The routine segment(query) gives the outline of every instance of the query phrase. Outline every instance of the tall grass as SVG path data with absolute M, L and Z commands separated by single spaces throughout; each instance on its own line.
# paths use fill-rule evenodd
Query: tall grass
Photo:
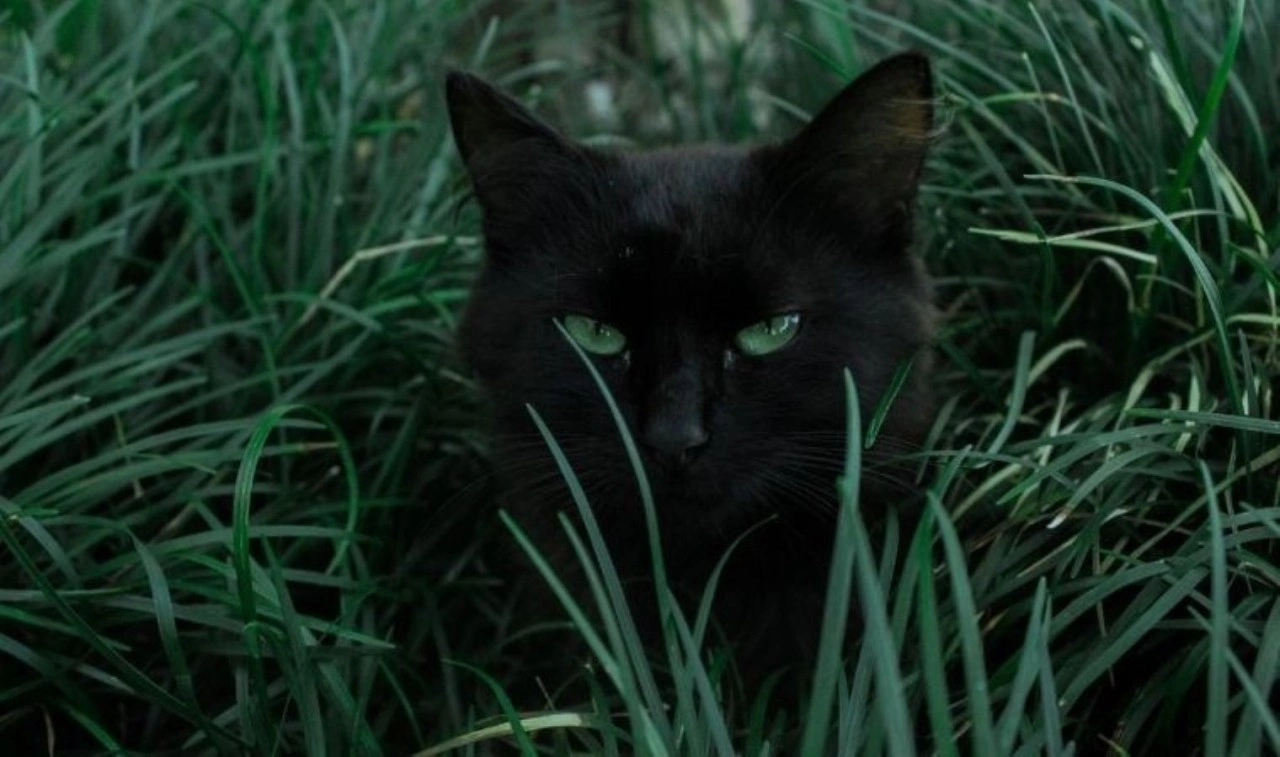
M 333 752 L 488 751 L 630 753 L 1255 754 L 1280 750 L 1274 686 L 1280 660 L 1280 311 L 1280 81 L 1277 0 L 1030 3 L 925 0 L 900 8 L 871 0 L 758 3 L 748 23 L 730 22 L 714 3 L 650 0 L 627 12 L 605 3 L 358 2 L 82 0 L 8 4 L 0 36 L 0 728 L 17 751 Z M 452 359 L 452 324 L 480 250 L 438 93 L 446 65 L 489 73 L 582 137 L 598 141 L 734 140 L 783 134 L 878 55 L 910 45 L 935 57 L 946 117 L 928 174 L 920 236 L 946 315 L 939 343 L 941 413 L 920 466 L 925 517 L 871 539 L 856 505 L 857 443 L 837 492 L 843 505 L 828 601 L 857 608 L 861 637 L 842 646 L 835 612 L 812 688 L 795 700 L 740 688 L 710 638 L 706 609 L 664 601 L 667 643 L 646 658 L 585 500 L 568 521 L 597 592 L 557 633 L 588 640 L 585 699 L 555 692 L 537 713 L 505 692 L 527 686 L 527 663 L 508 651 L 528 630 L 488 556 L 519 541 L 519 527 L 485 514 L 490 477 L 476 391 Z M 587 107 L 583 91 L 612 92 L 612 110 Z M 876 420 L 850 418 L 852 439 L 874 432 Z

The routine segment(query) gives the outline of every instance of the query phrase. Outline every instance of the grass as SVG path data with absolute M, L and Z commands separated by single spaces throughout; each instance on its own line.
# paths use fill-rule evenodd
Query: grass
M 605 3 L 338 2 L 80 0 L 0 6 L 0 661 L 0 731 L 17 752 L 350 753 L 490 753 L 506 743 L 525 753 L 804 754 L 1256 754 L 1280 750 L 1275 685 L 1280 664 L 1280 182 L 1280 84 L 1277 0 L 1034 3 L 922 0 L 891 16 L 870 0 L 802 0 L 761 6 L 738 28 L 702 3 L 650 0 L 629 17 Z M 477 69 L 501 81 L 578 135 L 598 141 L 736 140 L 785 133 L 858 69 L 904 45 L 929 50 L 936 62 L 947 118 L 927 176 L 921 239 L 947 317 L 939 348 L 942 407 L 920 474 L 929 507 L 918 529 L 868 537 L 856 507 L 857 443 L 851 446 L 830 602 L 858 606 L 866 632 L 843 650 L 832 626 L 822 668 L 801 702 L 737 689 L 723 657 L 708 649 L 705 607 L 667 606 L 669 637 L 657 658 L 645 658 L 585 501 L 570 522 L 597 593 L 561 630 L 527 630 L 488 558 L 515 538 L 499 518 L 479 518 L 490 481 L 475 389 L 453 360 L 451 329 L 481 250 L 439 98 L 446 64 Z M 584 699 L 553 698 L 542 712 L 520 712 L 504 692 L 528 678 L 511 645 L 534 631 L 587 638 L 593 653 Z M 594 113 L 581 96 L 590 81 L 612 85 L 617 113 Z M 850 418 L 853 439 L 877 420 Z

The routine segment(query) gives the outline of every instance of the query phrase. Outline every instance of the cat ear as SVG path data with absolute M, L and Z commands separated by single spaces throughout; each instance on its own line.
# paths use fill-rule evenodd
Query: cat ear
M 933 89 L 929 61 L 923 53 L 909 52 L 889 57 L 868 70 L 835 96 L 799 134 L 783 145 L 777 156 L 779 169 L 786 174 L 787 191 L 805 186 L 834 203 L 833 209 L 862 223 L 903 220 L 909 216 L 919 185 L 920 175 L 933 127 Z
M 478 77 L 458 71 L 450 71 L 446 79 L 446 98 L 453 136 L 481 205 L 488 210 L 504 203 L 504 190 L 518 189 L 511 184 L 522 176 L 529 177 L 541 164 L 562 162 L 577 152 L 572 144 L 521 104 Z
M 518 102 L 478 77 L 459 71 L 449 71 L 446 81 L 446 97 L 454 140 L 465 163 L 470 167 L 476 159 L 492 153 L 518 147 L 558 147 L 565 144 L 565 140 L 552 128 Z

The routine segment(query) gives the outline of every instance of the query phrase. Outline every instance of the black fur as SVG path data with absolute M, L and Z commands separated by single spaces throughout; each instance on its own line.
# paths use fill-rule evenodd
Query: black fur
M 931 81 L 927 59 L 912 52 L 883 61 L 844 90 L 795 138 L 753 149 L 711 146 L 628 152 L 601 152 L 569 141 L 508 97 L 476 78 L 458 72 L 449 76 L 447 93 L 454 133 L 483 213 L 487 256 L 460 331 L 463 354 L 493 400 L 505 506 L 566 574 L 575 567 L 554 514 L 573 510 L 567 491 L 525 408 L 532 404 L 556 435 L 582 481 L 622 573 L 643 583 L 650 567 L 638 490 L 610 414 L 592 379 L 552 320 L 578 312 L 619 327 L 629 340 L 623 356 L 593 358 L 642 448 L 655 495 L 669 573 L 680 590 L 696 594 L 727 546 L 747 528 L 776 515 L 743 543 L 721 583 L 718 617 L 742 656 L 765 666 L 785 662 L 816 640 L 833 530 L 836 479 L 844 451 L 845 402 L 841 372 L 848 366 L 857 380 L 863 417 L 868 419 L 898 366 L 915 357 L 915 367 L 867 458 L 862 509 L 869 516 L 914 500 L 904 469 L 890 461 L 920 441 L 930 419 L 926 383 L 933 314 L 928 278 L 908 249 L 919 177 L 932 126 Z M 736 332 L 775 313 L 802 312 L 800 333 L 785 349 L 759 358 L 737 353 L 732 344 Z M 693 438 L 686 455 L 671 453 L 671 435 Z

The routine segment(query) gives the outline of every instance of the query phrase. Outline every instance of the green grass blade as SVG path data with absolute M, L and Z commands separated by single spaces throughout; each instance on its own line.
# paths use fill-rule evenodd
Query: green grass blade
M 800 754 L 814 756 L 824 754 L 830 727 L 832 711 L 842 660 L 854 574 L 854 520 L 848 513 L 857 507 L 860 481 L 861 447 L 857 440 L 862 439 L 856 387 L 851 372 L 845 370 L 846 416 L 846 449 L 843 472 L 838 484 L 840 515 L 837 523 L 816 665 L 801 743 Z
M 946 556 L 953 598 L 956 606 L 962 656 L 964 665 L 968 710 L 971 721 L 971 739 L 975 754 L 998 754 L 992 710 L 988 687 L 988 676 L 982 648 L 981 633 L 977 625 L 979 616 L 975 604 L 967 571 L 964 551 L 954 527 L 935 495 L 929 492 L 929 507 L 935 518 Z

